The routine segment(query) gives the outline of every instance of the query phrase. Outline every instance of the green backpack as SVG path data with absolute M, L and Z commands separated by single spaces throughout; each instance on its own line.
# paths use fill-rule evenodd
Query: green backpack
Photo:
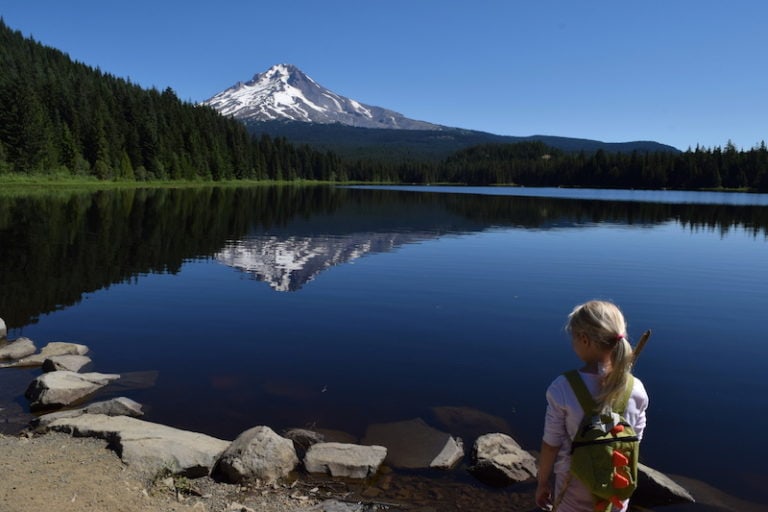
M 584 412 L 584 417 L 572 442 L 570 472 L 583 483 L 592 493 L 596 503 L 595 511 L 611 511 L 611 504 L 620 509 L 622 500 L 628 499 L 637 487 L 637 469 L 639 450 L 639 439 L 633 428 L 623 417 L 633 386 L 633 379 L 630 374 L 626 390 L 619 400 L 614 412 L 600 415 L 596 404 L 577 370 L 573 370 L 564 374 L 575 393 Z

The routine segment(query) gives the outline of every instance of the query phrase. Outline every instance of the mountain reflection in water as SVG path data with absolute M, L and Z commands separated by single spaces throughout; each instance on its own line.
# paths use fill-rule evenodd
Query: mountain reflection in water
M 297 290 L 323 270 L 370 252 L 385 252 L 398 246 L 448 234 L 469 233 L 503 226 L 530 229 L 578 228 L 605 223 L 652 226 L 674 221 L 693 230 L 716 230 L 723 235 L 734 229 L 743 229 L 763 238 L 768 230 L 768 209 L 761 206 L 670 204 L 456 194 L 417 194 L 386 190 L 361 190 L 327 187 L 267 187 L 233 188 L 205 187 L 189 189 L 148 189 L 48 195 L 0 197 L 0 280 L 3 284 L 0 307 L 9 328 L 30 324 L 39 316 L 78 303 L 82 295 L 150 273 L 177 273 L 186 260 L 213 258 L 252 274 L 277 290 Z
M 399 233 L 352 233 L 343 235 L 329 236 L 295 236 L 281 237 L 273 235 L 250 235 L 240 240 L 227 243 L 224 249 L 214 256 L 217 261 L 253 276 L 256 280 L 266 282 L 274 291 L 296 291 L 325 270 L 333 266 L 351 262 L 370 253 L 388 252 L 402 245 L 437 237 L 437 234 Z

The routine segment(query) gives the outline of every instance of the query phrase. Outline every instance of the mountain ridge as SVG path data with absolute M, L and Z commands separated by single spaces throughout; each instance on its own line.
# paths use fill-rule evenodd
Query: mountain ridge
M 282 137 L 296 144 L 304 144 L 320 149 L 332 151 L 345 158 L 424 159 L 439 159 L 472 145 L 492 143 L 516 143 L 528 141 L 540 141 L 554 148 L 570 152 L 603 150 L 610 152 L 680 152 L 677 148 L 653 141 L 607 142 L 588 139 L 547 135 L 511 136 L 447 126 L 411 119 L 386 108 L 368 105 L 340 95 L 320 85 L 293 64 L 277 64 L 246 82 L 239 82 L 203 102 L 222 114 L 239 120 L 245 124 L 251 133 Z
M 678 148 L 652 141 L 606 142 L 596 140 L 545 135 L 517 136 L 498 135 L 486 132 L 456 128 L 439 131 L 429 130 L 399 130 L 351 127 L 338 124 L 315 124 L 292 121 L 245 121 L 246 128 L 254 135 L 266 134 L 272 137 L 283 137 L 294 144 L 310 146 L 318 150 L 331 151 L 346 159 L 382 159 L 386 160 L 421 159 L 433 161 L 441 160 L 463 149 L 482 144 L 513 144 L 530 141 L 539 141 L 553 148 L 566 152 L 594 152 L 601 150 L 611 153 L 631 153 L 635 151 L 643 153 L 661 152 L 680 153 Z

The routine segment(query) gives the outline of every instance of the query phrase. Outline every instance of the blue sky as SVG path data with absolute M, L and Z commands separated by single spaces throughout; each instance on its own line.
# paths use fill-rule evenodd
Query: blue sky
M 427 0 L 355 0 L 229 1 L 211 2 L 166 0 L 119 2 L 100 0 L 2 0 L 0 13 L 8 26 L 69 54 L 72 58 L 147 87 L 173 88 L 182 99 L 199 102 L 278 63 L 295 64 L 324 87 L 367 104 L 389 108 L 414 119 L 507 135 L 545 134 L 610 141 L 654 140 L 680 148 L 724 146 L 731 139 L 739 148 L 750 149 L 768 138 L 768 1 L 648 0 L 641 2 L 550 0 L 527 1 L 489 0 L 454 2 Z

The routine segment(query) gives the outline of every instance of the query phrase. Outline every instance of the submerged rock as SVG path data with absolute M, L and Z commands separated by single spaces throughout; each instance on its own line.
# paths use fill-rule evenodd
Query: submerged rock
M 315 444 L 326 441 L 324 434 L 307 429 L 295 428 L 286 430 L 283 434 L 284 437 L 292 441 L 298 456 L 302 459 L 308 448 Z
M 469 439 L 473 439 L 490 432 L 503 433 L 507 434 L 512 432 L 508 422 L 504 419 L 470 407 L 456 406 L 440 406 L 430 408 L 433 414 L 438 423 L 452 433 L 464 436 Z
M 355 436 L 348 432 L 333 429 L 317 428 L 316 431 L 322 435 L 325 439 L 323 440 L 326 442 L 334 442 L 352 444 L 358 444 L 359 439 Z
M 304 463 L 306 470 L 311 473 L 325 473 L 337 477 L 345 477 L 359 479 L 364 479 L 376 473 L 387 455 L 387 449 L 382 446 L 366 446 L 342 443 L 318 443 L 310 447 L 305 456 Z
M 508 435 L 499 433 L 482 435 L 474 444 L 473 453 L 474 464 L 468 470 L 473 476 L 487 484 L 497 486 L 504 486 L 534 478 L 537 474 L 536 462 L 533 456 L 521 448 L 519 444 Z
M 434 467 L 449 469 L 463 456 L 463 445 L 460 439 L 455 439 L 449 434 L 438 430 L 428 425 L 420 418 L 410 420 L 370 425 L 361 443 L 367 445 L 380 445 L 387 448 L 387 455 L 386 462 L 395 467 L 415 469 Z
M 118 374 L 87 373 L 83 374 L 67 371 L 57 371 L 46 373 L 38 377 L 30 384 L 25 393 L 25 397 L 30 401 L 30 406 L 32 410 L 50 407 L 67 406 L 93 393 L 111 382 L 120 378 Z
M 674 480 L 686 489 L 695 500 L 696 505 L 692 507 L 670 505 L 669 510 L 701 510 L 717 512 L 766 512 L 765 501 L 759 503 L 731 495 L 709 483 L 693 478 L 680 475 L 673 475 Z M 640 486 L 633 496 L 632 501 L 641 507 L 646 507 Z M 646 482 L 639 475 L 639 484 L 642 485 Z M 667 510 L 667 507 L 658 507 L 659 511 Z M 639 473 L 644 470 L 639 467 Z
M 235 483 L 245 480 L 253 480 L 257 479 L 273 482 L 288 475 L 299 463 L 292 441 L 280 436 L 267 426 L 257 426 L 244 432 L 237 437 L 222 454 L 217 463 L 217 471 L 226 477 L 230 482 Z
M 121 377 L 119 381 L 115 383 L 114 387 L 121 390 L 121 392 L 125 391 L 150 388 L 155 386 L 159 375 L 159 371 L 141 371 L 137 372 L 129 372 L 121 373 Z

